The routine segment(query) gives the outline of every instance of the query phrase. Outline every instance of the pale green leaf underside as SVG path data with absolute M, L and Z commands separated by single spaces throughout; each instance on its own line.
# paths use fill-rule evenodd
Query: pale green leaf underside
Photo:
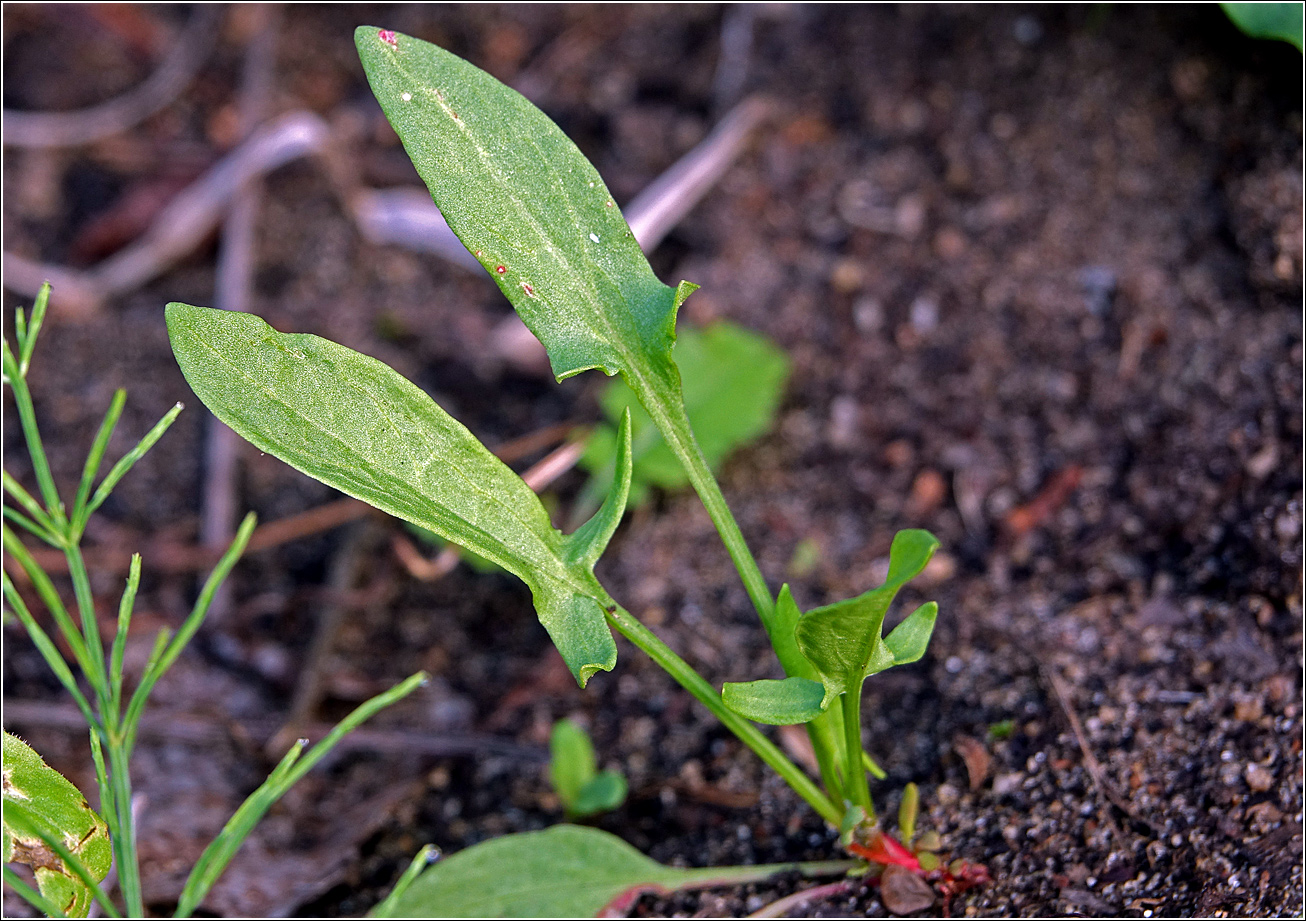
M 828 706 L 840 693 L 860 693 L 861 684 L 867 675 L 895 664 L 893 655 L 885 649 L 882 634 L 883 621 L 890 605 L 903 585 L 923 570 L 939 544 L 929 532 L 921 530 L 903 530 L 896 534 L 891 547 L 889 573 L 883 585 L 859 596 L 809 611 L 801 617 L 795 629 L 795 638 L 802 653 L 818 671 L 825 688 L 824 704 Z
M 533 491 L 464 427 L 413 384 L 377 360 L 313 335 L 277 333 L 256 315 L 173 304 L 167 307 L 168 329 L 177 360 L 192 389 L 218 418 L 259 448 L 322 482 L 463 546 L 517 575 L 531 588 L 538 616 L 582 686 L 597 669 L 610 670 L 617 651 L 601 607 L 607 598 L 589 569 L 592 563 L 568 557 L 567 539 L 554 529 Z
M 90 888 L 63 863 L 34 831 L 39 828 L 56 835 L 97 882 L 106 878 L 112 862 L 111 845 L 107 827 L 74 784 L 46 764 L 37 752 L 17 737 L 3 732 L 4 811 L 3 836 L 3 858 L 6 863 L 13 861 L 34 864 L 39 892 L 71 917 L 86 917 L 93 897 Z
M 808 723 L 824 711 L 824 686 L 819 682 L 796 676 L 780 680 L 763 680 L 741 683 L 725 683 L 722 693 L 723 701 L 730 709 L 751 720 L 769 725 L 792 725 Z
M 668 287 L 657 279 L 597 171 L 558 127 L 532 103 L 485 72 L 432 44 L 365 25 L 355 32 L 356 45 L 371 88 L 452 230 L 485 268 L 547 350 L 559 380 L 589 368 L 661 379 L 664 390 L 678 382 L 669 353 L 675 337 L 675 311 L 694 286 Z

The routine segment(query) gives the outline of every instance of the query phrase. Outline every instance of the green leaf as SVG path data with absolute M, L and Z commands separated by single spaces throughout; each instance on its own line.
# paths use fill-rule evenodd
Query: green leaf
M 734 451 L 770 430 L 791 368 L 787 356 L 766 337 L 724 320 L 701 331 L 690 328 L 682 330 L 673 353 L 681 375 L 685 409 L 707 463 L 715 470 Z M 639 505 L 652 485 L 664 489 L 679 489 L 688 483 L 686 472 L 631 389 L 622 381 L 610 381 L 600 399 L 604 414 L 615 424 L 628 410 L 632 415 L 633 457 L 634 469 L 630 505 Z M 597 428 L 580 462 L 593 476 L 589 489 L 604 489 L 617 444 L 610 427 Z
M 580 726 L 570 720 L 563 719 L 555 723 L 550 742 L 551 757 L 550 779 L 569 817 L 588 816 L 616 809 L 624 800 L 627 792 L 626 780 L 619 772 L 608 770 L 598 773 L 596 756 L 589 736 Z
M 597 774 L 597 759 L 589 736 L 582 728 L 571 720 L 563 719 L 555 723 L 550 737 L 550 781 L 566 808 L 571 811 L 582 790 Z
M 773 725 L 791 725 L 807 723 L 824 712 L 824 688 L 820 682 L 794 676 L 781 680 L 764 680 L 742 683 L 725 683 L 721 696 L 725 704 L 739 714 L 757 722 Z
M 432 44 L 401 34 L 366 26 L 356 29 L 355 42 L 372 90 L 451 229 L 491 275 L 527 325 L 547 348 L 555 375 L 561 379 L 591 368 L 660 378 L 667 387 L 677 380 L 670 356 L 678 307 L 694 287 L 685 283 L 674 289 L 658 281 L 598 172 L 562 131 L 533 104 L 480 69 Z
M 617 649 L 603 614 L 608 597 L 593 575 L 588 552 L 572 552 L 575 546 L 591 547 L 603 528 L 597 526 L 588 540 L 572 546 L 553 526 L 534 492 L 465 428 L 414 385 L 377 360 L 313 335 L 277 333 L 256 315 L 173 304 L 167 307 L 167 322 L 175 356 L 192 389 L 219 419 L 260 449 L 315 478 L 380 509 L 462 545 L 520 577 L 531 589 L 537 614 L 581 687 L 595 671 L 612 669 Z
M 579 817 L 596 815 L 617 809 L 625 800 L 628 790 L 627 781 L 621 773 L 613 770 L 604 770 L 595 775 L 579 792 L 570 814 Z
M 795 629 L 795 637 L 800 650 L 819 672 L 825 688 L 824 705 L 828 706 L 835 697 L 845 692 L 858 693 L 866 676 L 895 664 L 894 653 L 885 648 L 882 632 L 884 618 L 891 603 L 903 585 L 923 570 L 940 543 L 928 532 L 921 530 L 903 530 L 896 534 L 891 547 L 889 572 L 884 584 L 857 597 L 809 611 L 800 619 Z M 918 622 L 904 634 L 902 647 L 905 654 L 912 650 L 907 638 L 920 636 Z
M 776 601 L 774 634 L 770 637 L 772 645 L 782 663 L 788 663 L 787 669 L 790 677 L 801 677 L 816 681 L 820 681 L 820 675 L 816 668 L 808 661 L 799 648 L 796 637 L 796 628 L 803 615 L 794 599 L 787 583 L 782 586 Z
M 505 836 L 482 843 L 445 858 L 425 871 L 395 904 L 392 917 L 594 917 L 611 902 L 632 888 L 651 889 L 675 885 L 687 871 L 665 867 L 639 853 L 619 838 L 595 829 L 561 825 L 543 831 Z
M 916 823 L 919 811 L 919 791 L 916 783 L 910 782 L 904 788 L 899 808 L 898 819 L 899 836 L 902 843 L 911 848 L 915 835 Z
M 926 651 L 938 613 L 938 605 L 934 602 L 928 602 L 919 607 L 893 629 L 884 639 L 884 645 L 891 657 L 893 665 L 909 664 L 920 660 Z
M 76 786 L 46 764 L 34 750 L 15 736 L 3 732 L 3 861 L 29 864 L 33 867 L 40 893 L 70 917 L 86 917 L 93 897 L 92 890 L 34 831 L 40 827 L 62 842 L 96 882 L 103 880 L 110 869 L 112 854 L 107 825 L 91 807 Z
M 592 569 L 606 547 L 621 520 L 625 510 L 632 484 L 632 425 L 631 414 L 628 410 L 622 413 L 616 439 L 615 474 L 611 473 L 613 465 L 608 466 L 610 481 L 606 499 L 591 519 L 565 539 L 565 553 L 570 561 Z
M 779 872 L 796 871 L 812 876 L 844 873 L 854 865 L 847 861 L 778 865 L 685 869 L 664 866 L 644 856 L 620 838 L 594 828 L 560 825 L 541 831 L 509 835 L 483 842 L 444 859 L 425 870 L 397 900 L 387 900 L 388 917 L 436 918 L 440 917 L 569 918 L 624 915 L 641 893 L 725 885 L 764 880 Z
M 1303 49 L 1303 2 L 1279 3 L 1252 3 L 1220 3 L 1226 14 L 1241 31 L 1254 38 L 1286 41 L 1295 46 L 1300 53 Z

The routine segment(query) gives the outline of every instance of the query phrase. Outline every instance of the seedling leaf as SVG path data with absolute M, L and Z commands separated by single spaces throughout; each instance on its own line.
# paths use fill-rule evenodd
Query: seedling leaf
M 94 892 L 34 831 L 38 826 L 57 838 L 96 882 L 103 880 L 110 869 L 112 855 L 107 825 L 94 811 L 75 785 L 45 763 L 36 751 L 6 731 L 3 735 L 3 861 L 27 863 L 34 868 L 40 894 L 70 917 L 86 917 Z
M 393 906 L 394 917 L 593 917 L 623 893 L 635 887 L 655 889 L 674 885 L 687 871 L 665 867 L 646 857 L 620 839 L 599 830 L 561 824 L 543 831 L 505 836 L 482 843 L 448 857 L 427 869 Z
M 802 614 L 787 583 L 782 586 L 776 602 L 775 613 L 775 630 L 770 639 L 780 661 L 785 664 L 790 677 L 803 677 L 815 681 L 820 681 L 819 672 L 806 658 L 799 649 L 795 633 Z
M 859 596 L 809 611 L 797 623 L 795 635 L 800 650 L 819 672 L 825 688 L 824 706 L 828 706 L 836 696 L 845 692 L 859 693 L 864 677 L 896 664 L 894 652 L 886 648 L 882 633 L 883 622 L 889 606 L 903 585 L 922 571 L 939 545 L 934 536 L 924 530 L 904 530 L 896 534 L 891 547 L 889 573 L 883 585 Z M 920 619 L 903 634 L 900 648 L 905 656 L 911 653 L 926 615 L 919 615 Z
M 721 696 L 725 704 L 739 714 L 757 722 L 773 725 L 791 725 L 807 723 L 823 713 L 824 689 L 820 682 L 794 676 L 783 680 L 764 680 L 742 683 L 725 683 Z
M 622 518 L 631 488 L 632 470 L 631 429 L 631 413 L 627 411 L 622 414 L 619 430 L 616 437 L 615 476 L 609 466 L 610 483 L 606 499 L 593 517 L 564 540 L 565 552 L 569 560 L 592 569 L 606 547 Z
M 619 773 L 611 770 L 597 772 L 597 761 L 591 741 L 585 730 L 570 720 L 560 720 L 555 724 L 550 741 L 551 758 L 550 779 L 569 817 L 589 816 L 615 809 L 624 801 L 627 791 L 626 779 Z
M 382 362 L 313 335 L 277 333 L 256 315 L 173 304 L 166 309 L 169 332 L 176 358 L 193 390 L 218 418 L 259 448 L 315 478 L 380 509 L 462 545 L 520 577 L 531 589 L 538 617 L 582 687 L 595 671 L 612 669 L 617 651 L 602 610 L 607 598 L 586 561 L 569 559 L 563 535 L 554 529 L 536 494 L 463 426 L 442 410 L 429 396 Z
M 938 607 L 936 602 L 928 602 L 919 607 L 893 629 L 884 639 L 884 645 L 891 657 L 893 665 L 911 664 L 922 658 L 927 648 L 937 616 Z
M 581 791 L 596 775 L 597 761 L 591 741 L 587 733 L 573 721 L 564 719 L 555 724 L 550 737 L 550 780 L 564 805 L 570 812 Z
M 613 770 L 604 770 L 595 775 L 580 791 L 570 813 L 577 817 L 582 817 L 596 815 L 616 809 L 624 802 L 628 791 L 627 781 L 621 773 Z

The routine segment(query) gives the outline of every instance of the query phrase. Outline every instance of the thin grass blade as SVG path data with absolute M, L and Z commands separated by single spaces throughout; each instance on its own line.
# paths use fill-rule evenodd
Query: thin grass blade
M 17 615 L 37 649 L 65 689 L 72 695 L 88 724 L 92 726 L 97 724 L 96 716 L 89 703 L 78 687 L 75 677 L 55 644 L 35 620 L 7 574 L 3 575 L 3 592 L 7 602 Z
M 62 599 L 48 576 L 34 560 L 27 549 L 17 538 L 11 529 L 4 529 L 2 538 L 4 550 L 19 563 L 54 619 L 64 639 L 70 646 L 79 665 L 85 674 L 92 674 L 88 653 L 84 639 L 72 620 Z
M 418 672 L 388 691 L 369 700 L 354 710 L 302 758 L 298 757 L 299 744 L 285 756 L 271 775 L 240 807 L 205 851 L 189 876 L 178 904 L 175 916 L 182 917 L 191 915 L 220 876 L 236 852 L 257 823 L 280 797 L 310 770 L 348 733 L 382 709 L 398 701 L 426 683 L 428 677 L 425 672 Z
M 115 721 L 121 712 L 123 672 L 123 662 L 127 637 L 141 574 L 141 556 L 138 552 L 132 556 L 127 583 L 119 605 L 117 631 L 112 649 L 109 675 L 112 691 L 112 705 L 111 712 Z
M 158 440 L 174 421 L 183 408 L 182 403 L 176 403 L 130 452 L 117 462 L 95 492 L 84 512 L 84 516 L 89 516 L 106 500 L 114 487 L 132 467 Z
M 6 470 L 0 474 L 4 490 L 27 511 L 31 518 L 41 526 L 45 533 L 38 531 L 33 532 L 43 539 L 62 549 L 63 543 L 59 537 L 61 531 L 38 501 Z
M 25 323 L 20 338 L 19 374 L 24 377 L 28 371 L 38 335 L 46 315 L 51 289 L 50 283 L 46 282 L 42 286 L 36 298 L 31 311 L 30 320 Z
M 108 443 L 119 420 L 126 402 L 126 389 L 119 388 L 115 393 L 86 460 L 72 510 L 71 519 L 75 534 L 80 534 L 90 514 L 87 504 L 93 485 L 94 478 L 98 474 Z
M 439 859 L 440 852 L 434 845 L 428 844 L 420 849 L 395 885 L 390 893 L 368 913 L 369 917 L 387 918 L 392 916 L 400 899 L 425 868 Z
M 33 469 L 49 517 L 60 527 L 66 523 L 62 503 L 55 485 L 37 425 L 31 396 L 19 364 L 13 355 L 7 340 L 2 343 L 4 373 L 10 384 Z
M 0 512 L 7 519 L 18 525 L 46 543 L 58 549 L 63 549 L 62 541 L 57 535 L 50 532 L 41 525 L 9 506 L 5 506 Z
M 244 550 L 257 522 L 257 516 L 251 512 L 243 520 L 233 541 L 221 558 L 203 587 L 191 613 L 163 650 L 153 657 L 131 699 L 123 726 L 128 737 L 134 739 L 136 724 L 143 710 L 145 702 L 154 685 L 173 663 L 200 626 L 219 587 L 226 578 Z
M 172 636 L 172 631 L 165 628 L 160 631 L 155 640 L 140 682 L 129 703 L 120 725 L 124 741 L 125 750 L 129 753 L 134 746 L 137 727 L 149 695 L 158 676 L 158 664 L 165 653 Z

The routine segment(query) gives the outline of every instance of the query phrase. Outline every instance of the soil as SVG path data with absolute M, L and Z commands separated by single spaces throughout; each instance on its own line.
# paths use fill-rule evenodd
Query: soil
M 651 257 L 661 278 L 702 284 L 681 313 L 684 324 L 727 318 L 773 337 L 793 358 L 792 382 L 773 432 L 726 463 L 721 483 L 768 578 L 810 608 L 876 585 L 897 528 L 928 527 L 944 547 L 912 596 L 937 599 L 942 613 L 927 658 L 867 682 L 867 743 L 889 775 L 872 790 L 887 817 L 910 780 L 922 789 L 921 825 L 940 834 L 947 855 L 987 866 L 993 882 L 952 899 L 953 915 L 1300 916 L 1302 909 L 1302 56 L 1288 45 L 1247 40 L 1213 6 L 973 7 L 289 6 L 280 15 L 272 112 L 309 108 L 332 124 L 336 171 L 302 160 L 272 173 L 261 193 L 251 308 L 281 329 L 319 333 L 393 364 L 493 446 L 549 426 L 597 419 L 597 374 L 560 385 L 499 347 L 494 331 L 510 311 L 490 282 L 434 257 L 365 243 L 341 202 L 339 176 L 371 188 L 417 182 L 368 91 L 351 42 L 353 27 L 370 22 L 438 42 L 524 91 L 576 140 L 625 202 L 701 140 L 741 92 L 768 93 L 782 113 Z M 421 667 L 435 675 L 432 686 L 374 719 L 371 741 L 345 749 L 276 807 L 205 904 L 217 915 L 360 914 L 377 901 L 425 841 L 451 853 L 484 839 L 562 820 L 543 773 L 550 725 L 568 715 L 589 727 L 602 761 L 629 777 L 627 804 L 596 822 L 660 861 L 690 866 L 837 857 L 836 835 L 668 678 L 623 642 L 616 671 L 575 688 L 515 579 L 460 568 L 434 583 L 415 579 L 393 550 L 401 525 L 371 517 L 248 556 L 232 575 L 229 605 L 159 686 L 136 762 L 145 891 L 152 911 L 171 911 L 188 865 L 270 766 L 261 746 L 285 718 L 320 619 L 341 612 L 313 719 L 326 723 Z M 207 420 L 172 361 L 161 310 L 168 300 L 213 304 L 216 245 L 207 244 L 155 280 L 92 311 L 53 308 L 30 377 L 55 477 L 70 488 L 114 387 L 131 391 L 110 455 L 121 453 L 177 400 L 189 408 L 104 507 L 86 540 L 106 632 L 123 578 L 102 550 L 142 549 L 145 571 L 127 662 L 139 671 L 157 629 L 181 622 L 197 591 L 197 573 L 176 562 L 197 540 Z M 228 9 L 212 57 L 177 101 L 130 130 L 78 148 L 4 151 L 4 249 L 80 268 L 133 240 L 164 201 L 232 146 L 242 63 L 259 20 L 245 7 Z M 628 517 L 598 571 L 607 588 L 715 683 L 778 675 L 743 589 L 695 496 L 665 493 Z M 32 5 L 4 9 L 5 109 L 70 110 L 110 100 L 147 77 L 191 13 L 187 8 Z M 5 721 L 87 791 L 95 788 L 76 714 L 16 624 L 5 623 Z M 243 451 L 238 504 L 269 522 L 326 504 L 336 496 L 270 457 Z M 743 915 L 811 883 L 785 877 L 765 885 L 640 900 L 637 916 Z M 799 907 L 809 917 L 885 914 L 877 888 L 864 886 Z M 6 469 L 33 487 L 11 403 L 5 403 Z M 550 490 L 561 521 L 583 482 L 573 471 Z M 5 292 L 6 335 L 23 298 Z

